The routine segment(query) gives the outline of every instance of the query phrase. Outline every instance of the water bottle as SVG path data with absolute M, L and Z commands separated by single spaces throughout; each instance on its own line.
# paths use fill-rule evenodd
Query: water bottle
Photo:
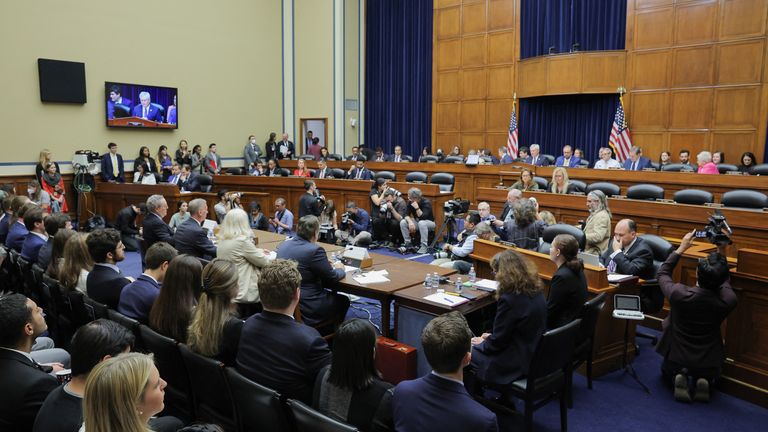
M 428 272 L 425 277 L 424 284 L 425 288 L 429 291 L 432 287 L 432 278 L 430 274 Z
M 439 288 L 440 281 L 440 277 L 438 276 L 437 272 L 434 272 L 432 276 L 432 285 L 435 289 Z
M 473 265 L 471 267 L 468 273 L 469 280 L 473 285 L 476 281 L 476 272 Z
M 455 284 L 455 292 L 457 293 L 461 293 L 463 289 L 462 277 L 457 277 Z

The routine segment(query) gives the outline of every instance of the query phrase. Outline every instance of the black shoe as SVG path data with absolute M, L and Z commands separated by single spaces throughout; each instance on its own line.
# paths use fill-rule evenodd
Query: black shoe
M 700 402 L 708 403 L 710 400 L 710 396 L 709 383 L 707 379 L 703 378 L 698 378 L 696 381 L 695 390 L 693 400 Z
M 674 397 L 677 401 L 687 403 L 691 403 L 691 396 L 689 391 L 688 382 L 688 376 L 681 374 L 677 374 L 674 379 Z

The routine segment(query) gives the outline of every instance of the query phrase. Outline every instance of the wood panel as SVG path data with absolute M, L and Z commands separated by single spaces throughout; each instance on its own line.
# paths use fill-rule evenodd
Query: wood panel
M 749 37 L 754 37 L 765 36 L 766 28 L 766 16 L 768 16 L 768 3 L 764 0 L 724 0 L 722 13 L 720 17 L 720 27 L 719 36 L 720 40 L 725 40 Z
M 519 97 L 526 97 L 547 94 L 547 74 L 548 66 L 545 58 L 539 57 L 537 58 L 527 59 L 519 63 L 518 76 L 518 83 L 517 88 L 519 89 L 518 94 Z
M 671 52 L 668 50 L 656 50 L 652 51 L 637 52 L 632 58 L 633 81 L 633 87 L 635 90 L 668 88 L 668 78 L 671 67 Z
M 547 56 L 522 60 L 519 65 L 518 97 L 526 97 L 581 93 L 615 93 L 617 88 L 625 84 L 626 68 L 626 53 L 622 51 L 601 51 L 597 52 L 585 52 Z
M 488 90 L 487 79 L 488 72 L 484 67 L 479 69 L 464 69 L 462 73 L 462 100 L 473 100 L 480 99 L 485 100 L 487 97 L 487 88 Z
M 494 30 L 511 29 L 515 27 L 515 2 L 507 0 L 491 0 L 489 4 L 488 20 L 488 30 Z
M 437 63 L 437 69 L 442 70 L 458 68 L 461 63 L 461 40 L 457 39 L 449 40 L 439 42 L 436 49 Z
M 487 24 L 486 19 L 486 2 L 481 2 L 476 4 L 464 5 L 462 8 L 462 34 L 485 33 Z
M 696 156 L 699 152 L 690 149 L 707 149 L 709 148 L 707 144 L 709 136 L 709 134 L 705 132 L 671 132 L 669 140 L 669 145 L 667 149 L 671 152 L 673 159 L 677 158 L 681 150 L 686 149 L 690 151 L 691 159 L 695 161 Z
M 685 48 L 681 48 L 674 50 L 673 62 L 672 87 L 684 87 L 707 86 L 712 85 L 714 80 L 714 46 L 709 45 Z
M 757 86 L 753 87 L 728 87 L 715 89 L 715 107 L 714 128 L 725 128 L 741 129 L 746 128 L 757 129 L 759 126 L 760 93 L 761 87 Z
M 634 35 L 635 49 L 646 49 L 668 47 L 673 45 L 673 24 L 674 8 L 660 8 L 662 9 L 644 10 L 640 10 L 635 14 Z
M 513 96 L 514 84 L 514 69 L 512 66 L 488 67 L 488 92 L 487 94 L 489 99 L 506 98 L 510 98 Z
M 461 9 L 458 7 L 453 7 L 451 8 L 441 9 L 436 11 L 435 16 L 435 28 L 438 39 L 455 38 L 460 35 L 460 21 Z
M 460 124 L 462 131 L 470 131 L 485 132 L 485 101 L 465 101 L 462 105 L 460 119 L 461 117 Z
M 659 129 L 667 127 L 667 123 L 669 118 L 669 96 L 667 92 L 642 92 L 631 94 L 631 108 L 630 113 L 632 120 L 631 126 L 634 130 Z
M 583 55 L 565 55 L 549 57 L 547 63 L 548 67 L 547 72 L 547 94 L 560 94 L 577 93 L 581 90 L 582 61 Z
M 512 108 L 512 100 L 508 99 L 506 100 L 490 100 L 487 104 L 487 113 L 486 128 L 489 130 L 502 130 L 509 125 L 510 115 Z
M 708 42 L 714 42 L 717 24 L 718 0 L 711 1 L 701 2 L 702 1 L 687 4 L 677 5 L 675 11 L 675 43 L 679 45 Z
M 458 82 L 459 78 L 459 71 L 452 71 L 450 72 L 445 72 L 439 73 L 437 80 L 437 92 L 436 97 L 438 101 L 459 101 L 460 91 Z
M 709 128 L 711 119 L 713 98 L 713 91 L 710 89 L 700 89 L 696 90 L 676 91 L 671 92 L 670 122 L 669 129 L 700 129 Z
M 458 130 L 458 103 L 452 102 L 454 103 L 443 103 L 437 104 L 437 116 L 436 114 L 437 125 L 440 130 Z
M 759 83 L 761 80 L 761 71 L 763 67 L 763 63 L 757 60 L 763 56 L 765 43 L 764 39 L 717 45 L 718 59 L 717 84 L 721 85 L 734 84 L 748 84 Z
M 486 43 L 487 35 L 481 35 L 466 37 L 462 38 L 462 67 L 482 66 L 486 64 L 486 49 L 487 51 Z
M 515 48 L 515 39 L 514 34 L 511 30 L 506 32 L 498 32 L 489 34 L 489 64 L 497 64 L 510 63 L 514 60 Z
M 616 52 L 604 53 L 584 53 L 581 76 L 582 84 L 581 92 L 615 92 L 618 87 L 625 85 L 625 72 L 626 56 L 624 52 Z

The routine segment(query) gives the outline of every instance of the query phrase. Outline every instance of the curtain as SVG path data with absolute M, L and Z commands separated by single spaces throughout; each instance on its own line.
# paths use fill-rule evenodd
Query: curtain
M 608 146 L 608 141 L 618 103 L 618 97 L 614 94 L 599 95 L 575 95 L 528 98 L 520 100 L 520 112 L 519 135 L 520 145 L 528 147 L 535 142 L 540 145 L 542 154 L 561 155 L 563 146 L 569 144 L 574 148 L 582 148 L 586 159 L 593 163 L 597 160 L 599 148 Z
M 396 145 L 402 146 L 404 154 L 418 157 L 421 147 L 431 145 L 431 113 L 433 0 L 367 0 L 366 26 L 365 129 L 364 144 L 370 148 L 382 147 L 385 153 L 391 154 Z

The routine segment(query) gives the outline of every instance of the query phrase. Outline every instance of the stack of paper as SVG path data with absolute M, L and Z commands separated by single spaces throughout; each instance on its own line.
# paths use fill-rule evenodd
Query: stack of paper
M 461 297 L 443 293 L 436 293 L 424 297 L 424 299 L 430 301 L 443 305 L 451 307 L 455 307 L 469 301 L 468 299 Z
M 478 279 L 474 284 L 474 288 L 485 291 L 494 292 L 498 289 L 498 283 L 494 280 L 482 279 Z
M 385 270 L 378 270 L 376 271 L 371 271 L 362 274 L 358 276 L 353 277 L 353 280 L 363 285 L 368 284 L 389 282 L 390 280 L 386 277 L 389 273 Z
M 611 283 L 615 283 L 620 282 L 624 280 L 629 279 L 633 277 L 633 275 L 627 275 L 615 273 L 609 273 L 607 276 L 609 282 Z

